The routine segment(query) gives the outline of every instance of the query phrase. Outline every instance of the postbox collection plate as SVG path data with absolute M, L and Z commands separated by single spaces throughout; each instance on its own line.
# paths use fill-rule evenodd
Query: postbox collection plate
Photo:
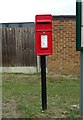
M 41 35 L 41 48 L 48 48 L 48 36 L 46 35 Z

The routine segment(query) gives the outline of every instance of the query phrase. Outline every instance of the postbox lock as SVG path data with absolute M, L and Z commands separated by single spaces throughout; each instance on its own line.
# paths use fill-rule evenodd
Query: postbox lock
M 43 32 L 44 35 L 46 32 Z

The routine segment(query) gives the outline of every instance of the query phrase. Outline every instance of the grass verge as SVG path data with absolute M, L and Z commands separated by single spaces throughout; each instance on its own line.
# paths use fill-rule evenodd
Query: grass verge
M 47 93 L 48 109 L 44 112 L 42 112 L 41 103 L 41 81 L 40 74 L 35 74 L 31 75 L 25 74 L 3 74 L 2 76 L 3 80 L 2 85 L 2 93 L 3 99 L 2 97 L 3 107 L 3 118 L 73 118 L 80 117 L 79 110 L 79 94 L 80 84 L 79 77 L 72 78 L 70 77 L 66 77 L 58 76 L 60 77 L 52 76 L 47 76 Z

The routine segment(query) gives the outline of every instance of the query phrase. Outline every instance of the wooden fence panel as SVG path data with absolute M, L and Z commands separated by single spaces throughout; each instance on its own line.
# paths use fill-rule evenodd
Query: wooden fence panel
M 16 62 L 14 61 L 16 61 L 15 57 L 16 55 L 16 51 L 15 47 L 16 43 L 15 38 L 15 32 L 14 28 L 10 29 L 12 28 L 3 28 L 2 31 L 2 60 L 3 66 L 14 66 Z
M 6 27 L 2 28 L 2 58 L 3 66 L 9 66 L 7 67 L 12 66 L 36 66 L 36 56 L 35 51 L 34 36 L 34 27 L 15 27 L 11 28 Z

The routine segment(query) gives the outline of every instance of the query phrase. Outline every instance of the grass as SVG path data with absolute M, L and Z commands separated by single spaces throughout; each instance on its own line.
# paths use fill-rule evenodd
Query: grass
M 41 81 L 40 74 L 35 74 L 31 75 L 25 74 L 3 74 L 2 92 L 3 98 L 3 118 L 73 118 L 80 117 L 79 108 L 72 106 L 74 105 L 78 106 L 79 104 L 79 96 L 80 86 L 79 77 L 65 77 L 59 76 L 61 77 L 51 76 L 47 75 L 47 93 L 48 109 L 44 112 L 42 112 L 41 101 Z

